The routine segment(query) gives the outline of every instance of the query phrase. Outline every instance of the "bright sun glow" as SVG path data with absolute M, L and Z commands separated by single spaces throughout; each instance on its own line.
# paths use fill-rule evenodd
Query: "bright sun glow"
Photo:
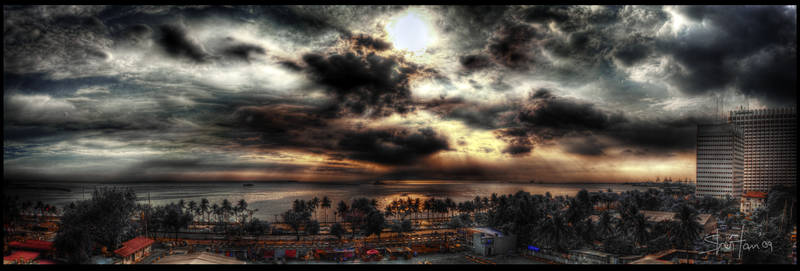
M 387 25 L 387 31 L 391 40 L 396 48 L 413 52 L 423 52 L 427 46 L 432 40 L 430 31 L 424 21 L 415 13 L 410 12 L 405 16 L 399 18 Z

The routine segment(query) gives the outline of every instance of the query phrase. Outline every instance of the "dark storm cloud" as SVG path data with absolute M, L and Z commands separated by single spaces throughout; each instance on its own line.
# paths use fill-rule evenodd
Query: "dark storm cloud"
M 479 129 L 495 129 L 505 127 L 514 116 L 511 112 L 514 110 L 513 106 L 504 104 L 496 105 L 473 105 L 465 104 L 462 106 L 456 107 L 445 115 L 446 118 L 460 120 L 471 127 Z
M 223 54 L 231 58 L 249 62 L 252 55 L 266 55 L 266 50 L 262 47 L 257 45 L 249 44 L 236 44 L 227 47 L 223 50 Z
M 612 55 L 625 66 L 631 66 L 638 63 L 648 57 L 652 52 L 652 48 L 651 44 L 652 38 L 644 37 L 640 35 L 633 35 L 626 40 L 620 42 L 620 44 L 615 47 Z
M 718 31 L 698 30 L 674 39 L 663 40 L 658 43 L 657 51 L 670 56 L 686 70 L 682 71 L 675 69 L 669 72 L 671 81 L 687 94 L 696 95 L 723 89 L 728 86 L 738 87 L 742 93 L 765 99 L 771 103 L 780 105 L 796 99 L 796 12 L 784 6 L 726 6 L 724 7 L 685 7 L 677 9 L 691 19 L 705 24 Z
M 486 68 L 491 66 L 491 63 L 488 57 L 481 55 L 466 55 L 468 56 L 463 56 L 458 59 L 460 63 L 465 69 L 470 70 L 478 70 Z
M 532 7 L 528 8 L 522 11 L 522 18 L 524 21 L 538 23 L 547 23 L 551 22 L 562 23 L 568 20 L 570 16 L 569 14 L 570 12 L 567 6 L 545 6 L 539 5 Z
M 343 55 L 335 54 L 325 56 L 317 54 L 307 54 L 303 56 L 303 60 L 308 66 L 307 70 L 315 82 L 323 86 L 346 108 L 351 112 L 357 114 L 362 114 L 369 110 L 374 110 L 368 115 L 375 116 L 384 116 L 393 112 L 404 113 L 409 111 L 410 97 L 409 78 L 419 72 L 416 66 L 401 66 L 396 59 L 389 57 L 384 57 L 373 54 L 361 56 L 351 53 L 347 53 Z
M 533 58 L 531 41 L 537 37 L 537 33 L 535 29 L 527 25 L 521 24 L 515 24 L 506 22 L 490 41 L 488 47 L 488 51 L 497 63 L 513 69 L 524 69 L 528 67 L 529 63 Z
M 441 151 L 449 149 L 448 141 L 438 135 L 430 127 L 413 132 L 403 129 L 369 130 L 358 132 L 352 132 L 344 134 L 344 138 L 338 142 L 338 147 L 349 153 L 348 157 L 352 159 L 394 165 L 398 165 L 416 163 L 422 158 Z
M 525 155 L 538 144 L 553 142 L 559 143 L 565 152 L 589 156 L 605 155 L 604 149 L 611 147 L 626 147 L 644 150 L 652 154 L 667 153 L 691 150 L 694 146 L 696 125 L 712 121 L 706 118 L 690 116 L 686 117 L 649 120 L 631 119 L 620 113 L 608 112 L 596 108 L 593 104 L 555 96 L 549 90 L 539 89 L 531 94 L 529 101 L 519 110 L 516 119 L 516 127 L 498 130 L 498 137 L 510 144 L 503 152 L 519 155 Z M 608 139 L 600 142 L 601 138 Z
M 391 44 L 378 38 L 374 38 L 363 34 L 362 34 L 351 37 L 355 44 L 355 47 L 359 49 L 363 48 L 376 51 L 383 51 L 392 48 Z
M 501 151 L 504 153 L 508 153 L 514 156 L 522 156 L 526 155 L 530 153 L 534 147 L 534 145 L 530 138 L 529 138 L 527 129 L 518 127 L 498 130 L 498 137 L 506 141 L 509 145 Z
M 302 67 L 298 64 L 294 62 L 290 61 L 281 61 L 277 64 L 280 64 L 281 66 L 294 71 L 301 71 L 302 69 Z
M 415 163 L 424 158 L 450 148 L 447 139 L 429 128 L 413 131 L 400 127 L 389 127 L 365 129 L 359 128 L 349 128 L 328 124 L 335 120 L 318 113 L 321 108 L 314 108 L 282 105 L 241 108 L 233 114 L 232 122 L 219 124 L 234 129 L 225 136 L 248 146 L 264 149 L 278 149 L 283 148 L 314 152 L 334 157 L 342 157 L 388 165 L 403 165 Z M 258 142 L 252 142 L 253 135 L 258 137 Z
M 318 115 L 314 114 L 307 108 L 285 105 L 274 105 L 272 106 L 248 106 L 240 108 L 233 113 L 233 119 L 231 123 L 220 123 L 220 125 L 231 128 L 243 128 L 246 130 L 258 132 L 254 134 L 242 134 L 242 137 L 249 137 L 255 135 L 260 137 L 262 145 L 271 147 L 290 146 L 300 146 L 305 145 L 306 135 L 314 132 L 313 128 L 322 128 L 327 125 L 324 119 Z
M 574 101 L 552 95 L 550 91 L 546 89 L 539 89 L 531 95 L 530 100 L 520 112 L 517 116 L 519 123 L 527 127 L 540 137 L 544 139 L 550 139 L 562 136 L 571 132 L 578 132 L 594 130 L 603 130 L 617 123 L 624 122 L 622 115 L 611 115 L 599 110 L 595 108 L 593 104 Z
M 208 57 L 208 55 L 200 45 L 199 45 L 188 36 L 184 28 L 174 25 L 163 25 L 159 27 L 161 33 L 161 37 L 157 41 L 170 56 L 177 58 L 185 58 L 197 62 L 205 62 Z

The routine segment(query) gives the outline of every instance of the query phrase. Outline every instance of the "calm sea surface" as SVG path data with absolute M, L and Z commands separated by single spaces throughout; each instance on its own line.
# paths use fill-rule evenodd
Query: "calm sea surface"
M 159 205 L 184 199 L 187 203 L 192 200 L 199 203 L 202 198 L 206 198 L 212 203 L 219 203 L 226 198 L 235 204 L 240 199 L 245 199 L 251 207 L 259 210 L 253 215 L 258 218 L 273 221 L 276 216 L 290 208 L 293 200 L 327 196 L 333 200 L 332 209 L 327 210 L 329 220 L 332 220 L 333 209 L 340 200 L 348 201 L 360 197 L 374 198 L 378 200 L 380 209 L 394 199 L 409 197 L 425 199 L 431 197 L 443 198 L 448 197 L 458 202 L 472 199 L 476 196 L 487 197 L 493 193 L 502 194 L 512 194 L 519 190 L 537 194 L 544 194 L 549 191 L 553 196 L 564 195 L 574 196 L 578 191 L 584 188 L 591 192 L 610 189 L 615 192 L 619 192 L 647 188 L 618 184 L 543 184 L 458 181 L 385 181 L 383 185 L 365 184 L 342 184 L 287 182 L 254 182 L 252 186 L 246 187 L 240 182 L 213 182 L 117 184 L 77 183 L 31 183 L 35 188 L 18 188 L 14 186 L 4 188 L 5 195 L 17 195 L 24 200 L 40 201 L 62 207 L 73 201 L 91 198 L 91 191 L 96 186 L 133 187 L 141 203 L 147 203 L 148 197 L 152 204 Z M 319 210 L 318 217 L 322 219 L 325 211 Z M 71 191 L 55 189 L 41 189 L 46 187 L 67 189 Z

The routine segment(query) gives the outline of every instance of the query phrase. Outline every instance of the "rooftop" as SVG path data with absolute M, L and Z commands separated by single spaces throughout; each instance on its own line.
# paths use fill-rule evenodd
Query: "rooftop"
M 148 238 L 143 236 L 139 236 L 128 241 L 124 242 L 122 248 L 115 250 L 114 252 L 122 257 L 126 257 L 144 248 L 153 244 L 154 240 Z
M 16 261 L 21 259 L 26 262 L 36 259 L 40 254 L 39 252 L 21 251 L 16 251 L 14 252 L 8 256 L 4 256 L 4 265 L 6 261 L 7 262 Z
M 571 252 L 574 254 L 584 254 L 598 256 L 602 257 L 606 257 L 612 255 L 614 254 L 612 254 L 603 252 L 589 249 L 580 249 L 578 250 L 572 250 Z
M 742 197 L 747 198 L 759 198 L 766 199 L 767 195 L 766 193 L 758 191 L 749 191 L 742 196 Z
M 51 241 L 35 240 L 26 240 L 22 242 L 12 241 L 7 245 L 12 248 L 32 250 L 43 251 L 48 251 L 53 250 L 53 246 Z
M 190 254 L 176 255 L 168 256 L 157 262 L 159 264 L 245 264 L 246 262 L 235 259 L 235 258 L 218 255 L 206 252 L 199 252 Z
M 503 233 L 495 229 L 486 227 L 477 227 L 469 229 L 476 232 L 480 232 L 482 233 L 499 237 L 503 237 L 504 235 Z

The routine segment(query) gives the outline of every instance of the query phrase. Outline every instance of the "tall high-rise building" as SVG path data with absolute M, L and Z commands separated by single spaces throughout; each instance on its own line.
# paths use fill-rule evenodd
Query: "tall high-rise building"
M 796 108 L 762 109 L 749 110 L 743 109 L 731 111 L 728 122 L 742 128 L 744 135 L 744 192 L 753 191 L 768 192 L 774 185 L 797 185 L 797 121 Z
M 743 130 L 732 124 L 702 124 L 697 126 L 697 149 L 696 197 L 712 196 L 718 198 L 730 197 L 738 200 L 742 194 L 744 150 Z

